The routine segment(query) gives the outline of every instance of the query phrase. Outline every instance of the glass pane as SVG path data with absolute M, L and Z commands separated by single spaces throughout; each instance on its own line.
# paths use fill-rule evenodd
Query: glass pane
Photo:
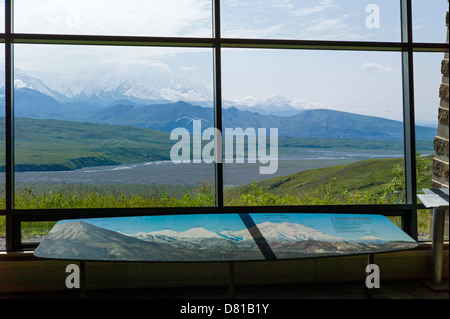
M 323 0 L 291 1 L 255 0 L 247 1 L 225 0 L 221 2 L 222 20 L 222 36 L 228 38 L 251 38 L 284 39 L 331 40 L 366 41 L 400 41 L 400 10 L 399 1 L 383 0 L 374 2 L 369 0 Z
M 400 53 L 377 52 L 364 52 L 224 49 L 222 54 L 223 68 L 223 122 L 225 141 L 224 181 L 226 205 L 360 204 L 404 203 L 403 152 L 403 129 L 401 59 Z M 434 130 L 426 128 L 421 134 L 427 138 L 435 134 Z M 278 139 L 270 132 L 270 128 L 278 129 Z M 242 148 L 227 142 L 227 137 Z
M 24 244 L 35 244 L 41 242 L 44 237 L 45 237 L 55 224 L 57 222 L 49 221 L 42 221 L 38 222 L 21 222 L 21 242 Z
M 143 47 L 113 47 L 34 45 L 16 44 L 15 49 L 15 179 L 17 195 L 16 208 L 109 207 L 187 206 L 206 206 L 214 204 L 214 164 L 190 161 L 193 155 L 179 145 L 186 140 L 176 133 L 172 139 L 172 131 L 176 129 L 187 134 L 193 132 L 193 121 L 201 118 L 204 130 L 213 122 L 212 94 L 212 49 L 149 48 Z M 177 157 L 172 155 L 172 148 L 177 151 L 175 155 L 189 155 L 187 162 L 176 163 Z
M 401 229 L 402 229 L 402 224 L 401 217 L 395 216 L 388 216 L 387 218 L 398 227 Z
M 210 0 L 136 0 L 132 1 L 112 0 L 68 0 L 64 1 L 54 0 L 15 0 L 15 32 L 22 33 L 78 34 L 107 35 L 161 36 L 169 37 L 169 36 L 212 37 L 212 9 Z
M 431 127 L 436 134 L 428 140 L 416 140 L 418 154 L 416 166 L 417 178 L 417 194 L 423 194 L 423 188 L 433 188 L 448 187 L 448 176 L 446 177 L 441 168 L 446 162 L 448 166 L 449 151 L 448 106 L 448 88 L 446 96 L 444 88 L 448 83 L 448 59 L 444 59 L 444 53 L 414 53 L 415 109 L 416 122 L 421 125 Z M 430 240 L 432 209 L 418 210 L 418 231 L 421 240 Z
M 412 0 L 413 26 L 413 39 L 415 42 L 442 43 L 448 41 L 447 35 L 446 16 L 449 9 L 449 5 L 448 0 L 435 0 L 431 1 L 427 0 Z
M 5 2 L 4 0 L 0 0 L 0 33 L 6 32 L 5 31 Z

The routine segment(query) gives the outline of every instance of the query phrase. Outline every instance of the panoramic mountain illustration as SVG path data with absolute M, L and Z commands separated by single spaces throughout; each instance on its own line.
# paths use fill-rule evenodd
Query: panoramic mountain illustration
M 174 237 L 157 237 L 152 241 L 150 236 L 143 239 L 130 236 L 89 224 L 83 221 L 76 221 L 57 224 L 45 238 L 35 251 L 35 256 L 48 258 L 82 260 L 107 260 L 118 261 L 122 260 L 133 261 L 207 261 L 238 260 L 259 260 L 264 258 L 253 241 L 247 239 L 243 243 L 225 239 L 213 240 L 203 232 L 195 229 L 190 231 L 189 240 L 181 240 Z
M 92 225 L 84 221 L 58 223 L 45 238 L 34 254 L 39 257 L 68 259 L 99 260 L 169 261 L 182 261 L 259 260 L 264 258 L 251 234 L 254 230 L 245 228 L 236 231 L 226 230 L 218 232 L 211 231 L 203 227 L 195 227 L 179 232 L 167 229 L 149 232 L 140 232 L 133 234 L 127 234 Z M 283 222 L 283 223 L 265 222 L 256 225 L 277 258 L 294 258 L 371 253 L 411 248 L 417 245 L 412 241 L 391 241 L 371 236 L 364 237 L 352 240 L 329 235 L 312 228 L 296 223 Z

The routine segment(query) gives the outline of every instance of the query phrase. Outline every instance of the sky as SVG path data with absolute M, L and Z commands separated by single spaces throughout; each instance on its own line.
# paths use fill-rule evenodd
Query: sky
M 368 52 L 223 49 L 223 106 L 242 105 L 250 107 L 265 105 L 288 106 L 299 109 L 326 108 L 399 120 L 402 118 L 401 75 L 401 58 L 399 53 L 385 52 Z M 221 5 L 222 19 L 222 36 L 250 38 L 376 41 L 400 41 L 399 1 L 387 0 L 223 0 Z M 175 36 L 212 37 L 212 6 L 210 0 L 95 0 L 15 0 L 15 32 L 22 33 L 91 34 L 104 35 Z M 176 82 L 181 76 L 187 79 L 185 85 L 195 86 L 195 90 L 186 90 L 185 94 L 176 94 L 173 89 L 164 96 L 174 99 L 181 98 L 191 102 L 212 100 L 212 49 L 166 48 L 133 48 L 46 46 L 16 45 L 15 60 L 17 68 L 48 74 L 67 74 L 66 78 L 85 73 L 89 70 L 99 73 L 108 68 L 119 70 L 123 77 L 132 76 L 133 70 L 146 68 L 155 74 L 162 71 L 173 75 Z M 443 53 L 418 53 L 415 67 L 416 113 L 417 121 L 431 123 L 436 121 L 439 102 L 438 91 L 441 80 L 440 69 Z M 446 39 L 444 20 L 448 4 L 447 0 L 413 0 L 414 40 L 422 42 L 442 42 Z M 379 9 L 379 25 L 366 24 L 375 12 L 366 10 L 368 5 L 376 5 Z

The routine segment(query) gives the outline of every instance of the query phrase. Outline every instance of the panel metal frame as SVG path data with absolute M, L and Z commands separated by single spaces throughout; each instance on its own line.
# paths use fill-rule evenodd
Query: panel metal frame
M 397 216 L 401 218 L 403 230 L 417 241 L 417 209 L 424 209 L 423 205 L 418 205 L 416 197 L 414 96 L 413 59 L 413 52 L 449 52 L 447 43 L 414 43 L 412 35 L 412 0 L 400 0 L 401 42 L 324 41 L 310 40 L 260 39 L 221 38 L 220 0 L 212 0 L 212 38 L 119 36 L 36 34 L 14 33 L 14 20 L 13 0 L 5 0 L 5 33 L 0 34 L 0 43 L 4 43 L 5 55 L 5 150 L 6 160 L 5 183 L 6 209 L 0 211 L 0 215 L 6 216 L 6 251 L 20 251 L 26 249 L 33 249 L 37 245 L 21 243 L 21 222 L 48 221 L 76 218 L 182 214 L 278 212 L 289 213 L 335 213 L 380 214 L 387 216 Z M 223 48 L 270 49 L 368 51 L 382 51 L 401 52 L 402 58 L 404 148 L 406 203 L 397 205 L 343 205 L 305 206 L 262 206 L 254 207 L 240 206 L 236 207 L 224 206 L 223 199 L 223 166 L 217 160 L 215 166 L 215 185 L 216 207 L 146 208 L 53 209 L 49 210 L 30 209 L 18 210 L 14 206 L 14 44 L 41 44 L 109 46 L 185 47 L 202 48 L 213 48 L 214 111 L 215 127 L 222 132 L 222 105 L 221 52 Z

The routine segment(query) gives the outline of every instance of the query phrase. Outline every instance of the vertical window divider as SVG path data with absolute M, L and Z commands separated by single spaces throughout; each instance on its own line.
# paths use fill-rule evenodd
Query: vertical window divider
M 410 236 L 417 240 L 418 236 L 417 225 L 417 200 L 416 195 L 417 191 L 416 172 L 416 156 L 415 133 L 414 98 L 413 55 L 412 8 L 412 0 L 400 0 L 401 24 L 401 33 L 402 43 L 405 45 L 402 51 L 402 70 L 403 100 L 404 132 L 404 150 L 405 180 L 405 198 L 406 204 L 412 206 L 411 215 L 408 219 L 409 222 L 404 225 L 405 229 Z
M 213 16 L 213 23 L 214 51 L 213 57 L 214 61 L 213 65 L 214 99 L 214 116 L 215 128 L 220 132 L 222 132 L 222 87 L 221 64 L 221 35 L 220 4 L 220 0 L 212 0 Z M 222 146 L 222 133 L 220 136 L 216 136 L 215 141 L 215 191 L 216 207 L 223 207 L 223 169 Z
M 20 222 L 16 220 L 13 213 L 14 207 L 14 62 L 13 31 L 13 0 L 5 0 L 5 88 L 5 155 L 6 159 L 5 180 L 6 224 L 6 251 L 18 250 L 20 245 Z

